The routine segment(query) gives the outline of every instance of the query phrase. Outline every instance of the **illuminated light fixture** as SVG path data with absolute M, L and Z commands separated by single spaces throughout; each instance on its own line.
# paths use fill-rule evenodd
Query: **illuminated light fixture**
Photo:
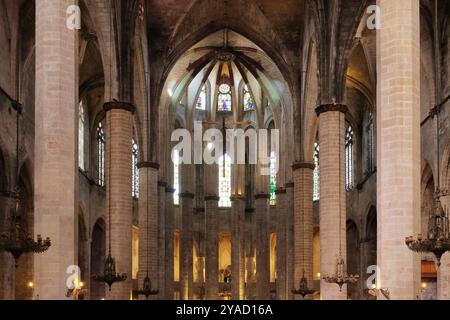
M 51 240 L 47 237 L 44 241 L 40 234 L 37 235 L 37 241 L 35 241 L 29 233 L 21 226 L 21 218 L 19 213 L 20 201 L 19 172 L 19 148 L 20 116 L 22 112 L 22 106 L 16 102 L 12 103 L 17 115 L 16 120 L 16 185 L 15 190 L 11 193 L 11 197 L 15 199 L 15 207 L 12 211 L 10 224 L 8 230 L 0 236 L 0 250 L 8 252 L 14 257 L 16 269 L 18 266 L 19 260 L 22 255 L 28 253 L 42 253 L 48 250 L 51 245 Z
M 428 233 L 425 239 L 422 234 L 419 234 L 416 239 L 412 236 L 406 237 L 405 243 L 409 249 L 415 252 L 422 253 L 428 252 L 433 253 L 437 261 L 437 267 L 439 268 L 441 264 L 441 259 L 444 254 L 450 250 L 450 241 L 449 218 L 448 210 L 444 213 L 440 200 L 441 196 L 446 196 L 448 192 L 443 192 L 440 187 L 440 165 L 439 161 L 440 155 L 440 141 L 439 137 L 440 121 L 439 123 L 440 106 L 435 106 L 430 112 L 430 117 L 436 117 L 436 127 L 437 133 L 436 132 L 437 147 L 437 183 L 435 193 L 435 209 L 431 211 L 428 223 Z

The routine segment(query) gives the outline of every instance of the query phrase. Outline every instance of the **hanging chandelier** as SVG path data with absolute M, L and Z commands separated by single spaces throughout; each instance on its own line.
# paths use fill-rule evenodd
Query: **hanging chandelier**
M 16 128 L 16 173 L 17 171 L 16 180 L 16 186 L 15 191 L 11 192 L 12 196 L 15 200 L 15 207 L 12 211 L 10 224 L 8 230 L 0 236 L 0 250 L 8 252 L 15 258 L 15 265 L 17 268 L 21 255 L 28 253 L 42 253 L 48 250 L 51 245 L 51 240 L 47 237 L 44 241 L 41 235 L 37 235 L 37 241 L 35 241 L 31 235 L 22 227 L 19 211 L 20 201 L 19 174 L 19 134 L 20 130 L 19 123 L 20 125 L 19 117 L 22 111 L 22 107 L 19 103 L 15 102 L 13 106 L 17 113 Z
M 308 286 L 308 281 L 305 276 L 305 272 L 303 272 L 303 275 L 300 281 L 300 288 L 298 289 L 292 290 L 292 293 L 295 295 L 301 295 L 303 299 L 307 296 L 309 295 L 313 295 L 318 291 L 311 289 L 309 289 Z
M 430 116 L 436 116 L 436 124 L 437 156 L 437 185 L 435 193 L 435 209 L 430 215 L 428 223 L 428 233 L 425 239 L 422 234 L 419 234 L 416 239 L 412 236 L 406 237 L 405 242 L 408 248 L 414 252 L 423 253 L 430 252 L 428 253 L 433 253 L 437 261 L 437 267 L 439 268 L 441 264 L 441 259 L 444 254 L 450 250 L 450 242 L 449 221 L 448 208 L 445 213 L 441 204 L 440 197 L 447 195 L 440 188 L 440 166 L 439 162 L 440 154 L 439 134 L 440 122 L 439 123 L 440 106 L 437 106 L 430 111 Z
M 92 278 L 98 282 L 102 282 L 107 284 L 109 288 L 110 292 L 114 283 L 126 281 L 128 275 L 124 274 L 120 274 L 116 273 L 116 267 L 115 260 L 112 256 L 111 253 L 111 249 L 109 249 L 109 253 L 105 261 L 105 264 L 104 271 L 103 275 L 96 275 Z
M 340 289 L 341 293 L 344 285 L 348 284 L 352 284 L 356 283 L 359 279 L 359 275 L 348 275 L 346 271 L 346 267 L 344 259 L 343 259 L 341 254 L 340 253 L 337 262 L 336 267 L 336 271 L 335 275 L 331 276 L 325 276 L 323 279 L 328 283 L 333 283 L 338 285 Z
M 344 285 L 353 284 L 360 280 L 358 275 L 347 274 L 347 271 L 345 261 L 342 255 L 342 239 L 341 235 L 342 231 L 342 215 L 340 202 L 341 200 L 341 182 L 339 178 L 338 189 L 339 187 L 339 204 L 338 208 L 339 212 L 339 255 L 337 259 L 336 267 L 336 271 L 334 275 L 330 276 L 324 276 L 323 280 L 328 283 L 337 284 L 339 287 L 341 292 Z M 341 157 L 341 135 L 339 132 L 339 158 Z M 341 172 L 341 159 L 339 159 L 339 177 Z M 339 126 L 341 126 L 341 114 L 339 111 Z

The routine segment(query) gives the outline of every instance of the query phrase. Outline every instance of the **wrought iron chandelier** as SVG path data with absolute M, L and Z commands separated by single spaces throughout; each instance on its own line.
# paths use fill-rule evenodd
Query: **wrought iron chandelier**
M 352 284 L 356 283 L 359 279 L 359 275 L 347 274 L 347 271 L 345 261 L 342 255 L 342 236 L 341 238 L 342 230 L 342 214 L 340 202 L 341 196 L 341 183 L 340 179 L 341 167 L 341 159 L 339 159 L 339 181 L 338 185 L 339 191 L 339 204 L 338 208 L 339 212 L 339 255 L 337 259 L 336 267 L 336 271 L 334 275 L 329 276 L 329 275 L 324 276 L 323 280 L 328 283 L 333 283 L 338 285 L 341 292 L 344 285 Z M 339 157 L 341 157 L 341 136 L 339 132 Z M 339 127 L 341 124 L 341 114 L 339 111 Z
M 13 106 L 17 113 L 16 132 L 16 189 L 11 193 L 11 197 L 15 199 L 15 207 L 12 211 L 10 225 L 8 230 L 0 236 L 0 249 L 10 253 L 15 258 L 15 265 L 17 268 L 21 255 L 28 253 L 42 253 L 48 250 L 51 245 L 51 240 L 47 237 L 44 241 L 41 235 L 37 235 L 37 241 L 35 241 L 31 235 L 22 227 L 20 220 L 19 208 L 20 204 L 19 172 L 19 143 L 20 121 L 19 117 L 22 111 L 22 107 L 19 103 L 15 102 Z
M 422 234 L 419 234 L 416 239 L 412 236 L 406 237 L 405 242 L 409 249 L 415 252 L 424 253 L 426 252 L 433 253 L 437 261 L 437 267 L 439 268 L 441 264 L 441 259 L 444 254 L 450 250 L 450 241 L 449 218 L 448 210 L 444 211 L 441 204 L 440 198 L 447 194 L 440 189 L 440 169 L 439 156 L 440 158 L 439 131 L 440 125 L 439 121 L 440 107 L 437 106 L 431 110 L 430 115 L 432 116 L 436 116 L 436 127 L 437 131 L 436 135 L 437 143 L 437 185 L 435 195 L 435 209 L 431 213 L 428 223 L 428 233 L 425 239 Z
M 137 294 L 145 296 L 147 301 L 150 296 L 154 296 L 158 294 L 160 290 L 153 290 L 151 280 L 149 276 L 149 263 L 150 255 L 149 222 L 149 187 L 148 189 L 149 180 L 148 169 L 146 170 L 147 180 L 147 196 L 146 207 L 147 215 L 146 220 L 147 228 L 146 232 L 147 248 L 147 255 L 146 276 L 143 282 L 143 288 L 138 290 L 137 289 Z

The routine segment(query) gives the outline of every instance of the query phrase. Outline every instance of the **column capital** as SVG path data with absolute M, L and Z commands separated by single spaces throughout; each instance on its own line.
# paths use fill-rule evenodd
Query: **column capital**
M 288 191 L 284 188 L 280 188 L 276 190 L 275 193 L 277 195 L 286 194 L 287 192 Z
M 170 193 L 174 194 L 176 190 L 171 186 L 167 185 L 169 186 L 166 186 L 166 190 L 165 188 L 166 193 Z
M 209 196 L 205 196 L 205 201 L 219 201 L 220 199 L 220 197 L 215 195 L 207 195 Z
M 159 170 L 160 166 L 159 164 L 152 162 L 148 162 L 142 161 L 144 162 L 139 162 L 137 165 L 138 169 L 145 168 L 151 168 L 157 170 Z
M 167 188 L 167 184 L 168 185 L 166 182 L 162 181 L 158 181 L 158 187 Z
M 244 201 L 246 200 L 245 195 L 232 195 L 234 196 L 230 196 L 232 197 L 230 198 L 232 202 L 235 201 L 239 201 L 237 200 Z
M 195 197 L 196 196 L 192 193 L 188 192 L 183 192 L 185 193 L 180 193 L 179 196 L 181 198 L 194 199 Z
M 255 200 L 264 199 L 270 199 L 270 194 L 266 193 L 260 193 L 255 195 Z
M 319 117 L 322 113 L 331 112 L 340 112 L 345 114 L 348 112 L 348 108 L 346 105 L 342 104 L 324 104 L 317 107 L 316 107 L 315 111 L 317 116 Z
M 287 189 L 290 188 L 294 188 L 295 186 L 294 182 L 289 182 L 285 184 L 285 186 Z
M 299 169 L 307 169 L 314 170 L 315 168 L 315 164 L 310 162 L 296 162 L 292 165 L 292 169 L 295 171 Z
M 103 106 L 104 111 L 107 112 L 113 110 L 123 110 L 131 112 L 133 114 L 134 114 L 136 110 L 136 106 L 133 104 L 128 102 L 120 101 L 111 101 L 109 102 L 105 102 Z

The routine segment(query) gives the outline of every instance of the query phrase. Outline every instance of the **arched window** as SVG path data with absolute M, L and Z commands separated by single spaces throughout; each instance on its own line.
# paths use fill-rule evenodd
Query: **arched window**
M 80 102 L 79 107 L 79 123 L 78 152 L 78 160 L 79 168 L 84 171 L 86 170 L 85 165 L 85 140 L 86 124 L 86 120 L 85 109 L 83 103 L 84 102 Z
M 313 174 L 313 201 L 317 201 L 320 200 L 320 148 L 319 143 L 316 142 L 314 146 L 314 162 L 315 168 Z
M 270 161 L 270 205 L 274 206 L 277 204 L 276 193 L 276 188 L 277 184 L 276 179 L 277 178 L 276 165 L 277 158 L 275 152 L 271 152 Z
M 139 176 L 138 163 L 138 159 L 139 155 L 138 146 L 134 139 L 132 141 L 132 197 L 137 199 L 138 197 L 139 199 Z
M 173 154 L 173 163 L 174 167 L 173 170 L 173 174 L 174 182 L 173 180 L 174 196 L 174 205 L 179 205 L 180 203 L 179 195 L 180 187 L 179 173 L 180 165 L 180 160 L 179 151 L 174 149 Z
M 206 110 L 206 101 L 207 94 L 206 89 L 206 85 L 203 85 L 203 87 L 201 89 L 196 102 L 196 109 L 201 110 Z
M 375 152 L 374 141 L 374 126 L 373 115 L 371 111 L 369 114 L 368 120 L 367 131 L 367 167 L 368 173 L 372 173 L 374 170 L 374 163 L 375 155 L 374 157 Z
M 217 110 L 220 112 L 228 112 L 232 111 L 232 95 L 231 86 L 226 83 L 222 83 L 219 88 L 218 101 L 218 106 Z
M 97 132 L 97 168 L 98 172 L 97 181 L 100 186 L 105 186 L 105 134 L 104 125 L 102 121 L 98 123 Z
M 225 155 L 220 158 L 219 163 L 219 196 L 220 198 L 219 203 L 219 207 L 227 208 L 231 207 L 231 158 L 227 155 Z
M 348 126 L 345 137 L 345 169 L 346 185 L 346 189 L 347 191 L 352 189 L 354 180 L 353 173 L 354 168 L 353 167 L 353 160 L 354 162 L 353 156 L 354 138 L 354 134 L 353 130 L 351 126 Z
M 250 91 L 247 85 L 244 85 L 243 90 L 244 109 L 244 112 L 254 110 L 254 104 L 253 99 L 251 95 Z

